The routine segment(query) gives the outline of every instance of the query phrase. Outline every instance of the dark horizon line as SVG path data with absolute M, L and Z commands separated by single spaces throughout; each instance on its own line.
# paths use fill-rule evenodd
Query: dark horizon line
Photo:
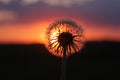
M 45 46 L 47 44 L 41 43 L 0 43 L 0 45 L 41 45 Z M 84 43 L 120 43 L 120 41 L 112 41 L 105 40 L 101 41 L 87 41 Z

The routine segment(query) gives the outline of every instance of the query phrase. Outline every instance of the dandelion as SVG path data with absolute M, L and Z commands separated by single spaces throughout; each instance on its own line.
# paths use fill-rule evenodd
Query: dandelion
M 53 54 L 51 55 L 54 55 L 58 57 L 63 57 L 64 48 L 66 48 L 66 55 L 68 56 L 72 54 L 76 53 L 81 50 L 84 45 L 84 41 L 83 30 L 81 27 L 81 26 L 78 25 L 74 22 L 70 20 L 61 19 L 63 20 L 58 20 L 54 22 L 54 23 L 49 26 L 47 34 L 48 42 L 49 43 L 48 46 L 49 51 Z
M 74 22 L 70 20 L 64 19 L 60 19 L 62 20 L 58 20 L 54 22 L 54 23 L 49 26 L 47 34 L 48 44 L 48 48 L 52 55 L 54 55 L 58 57 L 61 57 L 62 59 L 62 64 L 61 69 L 62 71 L 61 76 L 61 80 L 65 80 L 65 73 L 66 61 L 66 57 L 67 57 L 72 54 L 77 53 L 81 50 L 84 45 L 84 41 L 83 30 L 81 27 L 81 26 L 78 25 Z

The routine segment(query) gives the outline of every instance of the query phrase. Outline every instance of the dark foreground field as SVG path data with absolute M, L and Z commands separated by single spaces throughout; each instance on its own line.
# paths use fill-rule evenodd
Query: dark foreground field
M 13 44 L 5 45 L 1 44 L 0 47 L 0 71 L 1 75 L 0 76 L 0 80 L 60 80 L 60 75 L 61 59 L 50 55 L 48 51 L 45 47 L 44 45 L 34 44 L 29 45 Z M 87 42 L 85 47 L 80 54 L 76 54 L 69 57 L 67 63 L 67 80 L 110 80 L 108 79 L 115 80 L 120 80 L 120 57 L 120 43 L 118 42 L 89 42 L 88 44 Z

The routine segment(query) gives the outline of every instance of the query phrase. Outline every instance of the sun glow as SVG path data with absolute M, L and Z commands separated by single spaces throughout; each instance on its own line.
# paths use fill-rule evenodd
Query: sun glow
M 38 43 L 42 44 L 40 43 L 45 44 L 46 42 L 45 35 L 46 29 L 49 23 L 47 22 L 41 22 L 37 23 L 25 24 L 20 24 L 18 25 L 16 24 L 8 26 L 9 25 L 5 25 L 1 27 L 0 28 L 0 41 L 3 45 L 3 43 L 8 44 L 6 43 L 21 44 L 31 44 L 36 43 L 40 44 Z

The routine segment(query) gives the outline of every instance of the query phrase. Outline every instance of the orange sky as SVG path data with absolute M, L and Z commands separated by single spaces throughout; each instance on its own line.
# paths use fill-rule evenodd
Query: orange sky
M 9 25 L 5 25 L 1 27 L 0 28 L 0 43 L 23 43 L 27 44 L 32 43 L 41 43 L 45 44 L 47 40 L 46 37 L 47 33 L 46 35 L 46 31 L 50 23 L 51 23 L 55 20 L 50 20 L 52 21 L 46 21 L 33 23 L 27 24 L 20 24 L 22 25 L 18 24 L 11 25 L 7 26 Z M 106 40 L 111 41 L 120 41 L 120 37 L 118 37 L 119 35 L 119 30 L 115 32 L 112 28 L 110 30 L 110 28 L 90 27 L 86 27 L 88 26 L 84 24 L 86 23 L 81 23 L 77 21 L 76 22 L 81 25 L 82 25 L 83 29 L 84 29 L 84 33 L 86 41 L 102 41 Z
M 9 25 L 11 26 L 6 25 L 2 27 L 0 27 L 0 43 L 44 43 L 45 41 L 45 32 L 48 25 L 48 23 L 42 22 L 40 23 L 27 24 L 15 25 Z

